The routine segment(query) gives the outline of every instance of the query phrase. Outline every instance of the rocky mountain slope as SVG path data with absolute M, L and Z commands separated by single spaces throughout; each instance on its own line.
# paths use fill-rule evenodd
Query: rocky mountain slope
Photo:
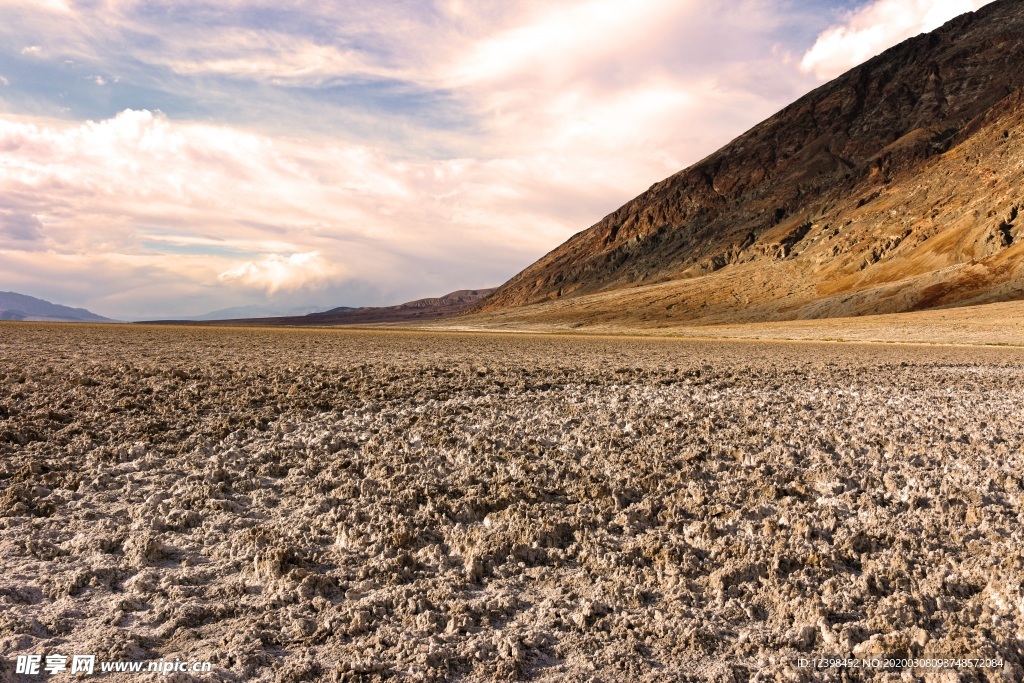
M 1024 2 L 1002 0 L 951 21 L 937 31 L 908 40 L 802 98 L 699 163 L 655 185 L 589 229 L 579 233 L 505 284 L 474 311 L 491 318 L 531 303 L 530 316 L 543 321 L 663 323 L 793 319 L 894 312 L 1024 298 L 1024 241 L 1018 216 L 1024 200 Z
M 0 320 L 11 321 L 41 321 L 64 322 L 114 322 L 113 320 L 100 316 L 82 308 L 74 308 L 57 304 L 30 296 L 13 292 L 0 292 Z

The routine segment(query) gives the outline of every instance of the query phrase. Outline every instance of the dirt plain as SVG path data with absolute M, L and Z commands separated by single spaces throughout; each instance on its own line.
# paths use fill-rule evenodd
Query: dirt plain
M 0 323 L 0 680 L 14 681 L 14 654 L 89 651 L 104 659 L 212 660 L 211 674 L 153 676 L 153 680 L 293 681 L 306 680 L 780 681 L 1018 681 L 1024 679 L 1024 412 L 1024 348 L 698 340 L 337 330 L 290 330 Z M 809 669 L 796 660 L 814 655 L 1002 658 L 1001 669 L 916 670 Z

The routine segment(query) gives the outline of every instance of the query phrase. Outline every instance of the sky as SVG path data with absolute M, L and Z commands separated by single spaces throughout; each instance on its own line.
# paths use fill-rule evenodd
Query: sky
M 124 320 L 193 315 L 231 306 L 262 304 L 281 308 L 389 305 L 459 289 L 497 286 L 580 230 L 585 229 L 659 180 L 700 160 L 811 89 L 897 43 L 988 3 L 982 0 L 537 0 L 0 0 L 0 291 L 15 291 Z

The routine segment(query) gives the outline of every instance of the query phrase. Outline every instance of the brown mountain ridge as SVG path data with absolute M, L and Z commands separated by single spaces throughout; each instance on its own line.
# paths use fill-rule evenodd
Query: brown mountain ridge
M 149 324 L 171 324 L 228 326 L 325 326 L 403 324 L 442 320 L 460 314 L 493 292 L 492 289 L 458 290 L 442 296 L 425 298 L 387 307 L 339 307 L 326 311 L 297 316 L 207 320 L 163 320 L 145 321 Z
M 1001 0 L 893 48 L 805 96 L 697 164 L 666 179 L 529 266 L 472 310 L 476 319 L 571 323 L 677 324 L 783 320 L 899 312 L 1024 298 L 1024 235 L 1021 230 L 1024 193 L 1024 2 Z

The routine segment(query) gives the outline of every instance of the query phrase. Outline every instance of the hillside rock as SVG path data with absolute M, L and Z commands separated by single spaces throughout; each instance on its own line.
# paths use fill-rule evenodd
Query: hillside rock
M 542 318 L 627 319 L 635 322 L 765 320 L 906 311 L 955 304 L 1005 300 L 1024 296 L 1018 213 L 1024 205 L 1023 174 L 1024 3 L 1003 0 L 953 20 L 935 32 L 912 38 L 810 93 L 697 164 L 661 182 L 519 273 L 474 310 L 491 316 L 507 309 L 541 302 L 535 313 Z

